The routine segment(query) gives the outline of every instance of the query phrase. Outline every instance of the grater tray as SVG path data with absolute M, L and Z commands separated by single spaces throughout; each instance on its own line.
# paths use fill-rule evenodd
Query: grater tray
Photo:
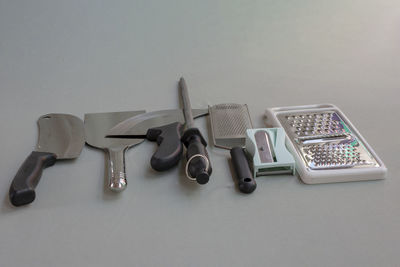
M 308 183 L 318 183 L 348 181 L 382 179 L 386 172 L 386 168 L 383 163 L 351 123 L 345 116 L 336 106 L 329 104 L 316 105 L 293 107 L 277 108 L 269 109 L 266 114 L 267 120 L 271 124 L 283 127 L 287 135 L 290 142 L 286 142 L 296 159 L 296 163 L 302 180 Z

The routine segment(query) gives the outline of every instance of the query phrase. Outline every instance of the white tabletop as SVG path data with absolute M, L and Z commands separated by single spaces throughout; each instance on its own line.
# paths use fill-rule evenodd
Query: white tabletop
M 400 261 L 400 183 L 399 138 L 400 34 L 400 2 L 395 0 L 331 1 L 175 1 L 52 1 L 0 1 L 0 121 L 1 125 L 0 184 L 2 199 L 0 210 L 0 266 L 312 266 L 398 266 Z M 36 118 L 47 113 L 71 113 L 83 118 L 84 113 L 145 109 L 149 111 L 179 107 L 177 82 L 181 74 L 186 78 L 193 108 L 228 102 L 248 104 L 255 127 L 264 127 L 262 114 L 267 107 L 324 103 L 334 103 L 348 116 L 386 164 L 389 172 L 386 180 L 318 185 L 304 185 L 293 175 L 258 178 L 258 188 L 252 195 L 243 195 L 236 190 L 229 166 L 227 151 L 210 147 L 209 151 L 214 169 L 210 182 L 202 187 L 185 179 L 182 166 L 161 174 L 150 170 L 149 160 L 155 149 L 155 143 L 146 142 L 129 150 L 126 156 L 128 188 L 120 194 L 109 193 L 104 187 L 104 156 L 102 151 L 85 147 L 78 160 L 61 162 L 45 170 L 36 191 L 38 198 L 29 206 L 14 209 L 8 202 L 9 185 L 22 162 L 34 147 L 37 139 Z M 198 126 L 207 133 L 207 119 L 198 119 Z

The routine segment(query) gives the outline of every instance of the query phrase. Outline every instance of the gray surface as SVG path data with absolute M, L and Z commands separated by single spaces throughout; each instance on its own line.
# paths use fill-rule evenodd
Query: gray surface
M 0 210 L 0 266 L 398 266 L 400 241 L 399 117 L 400 55 L 400 1 L 349 1 L 196 1 L 10 1 L 0 0 L 0 120 L 1 126 L 0 186 L 3 199 Z M 306 186 L 291 176 L 258 179 L 258 190 L 248 197 L 235 191 L 227 159 L 228 151 L 210 148 L 214 170 L 210 183 L 202 187 L 186 181 L 181 167 L 160 175 L 149 169 L 149 159 L 155 148 L 153 143 L 144 143 L 127 152 L 128 189 L 118 196 L 104 191 L 104 152 L 86 147 L 78 160 L 58 163 L 45 172 L 37 189 L 38 199 L 28 207 L 16 209 L 10 207 L 7 198 L 9 185 L 19 166 L 34 147 L 37 137 L 36 120 L 40 115 L 52 112 L 72 113 L 82 117 L 84 113 L 143 109 L 150 110 L 174 108 L 178 105 L 177 81 L 182 74 L 190 86 L 191 103 L 194 108 L 224 102 L 248 103 L 255 128 L 263 125 L 261 115 L 266 107 L 330 102 L 338 105 L 357 127 L 387 165 L 390 175 L 383 181 Z M 207 122 L 201 118 L 198 122 L 203 129 Z

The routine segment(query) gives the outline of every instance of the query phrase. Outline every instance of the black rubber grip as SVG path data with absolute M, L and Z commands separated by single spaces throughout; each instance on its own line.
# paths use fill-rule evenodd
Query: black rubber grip
M 244 149 L 241 147 L 235 147 L 230 150 L 232 161 L 236 174 L 239 190 L 244 193 L 251 193 L 256 189 L 257 185 L 250 169 Z
M 181 142 L 181 135 L 183 131 L 183 125 L 178 122 L 173 123 L 159 127 L 149 129 L 147 132 L 146 138 L 151 141 L 156 141 L 159 146 L 156 151 L 153 155 L 150 162 L 152 168 L 157 171 L 164 171 L 169 169 L 177 165 L 182 155 L 183 150 L 183 146 Z
M 33 151 L 27 158 L 22 165 L 18 171 L 11 184 L 9 192 L 9 196 L 11 203 L 15 206 L 20 206 L 28 204 L 34 201 L 35 197 L 35 189 L 40 179 L 42 174 L 42 170 L 47 167 L 54 165 L 56 161 L 56 155 L 52 153 L 42 152 L 37 152 Z
M 195 178 L 199 184 L 206 184 L 209 180 L 212 170 L 211 164 L 206 148 L 207 144 L 200 132 L 197 128 L 191 128 L 186 130 L 182 138 L 182 142 L 183 142 L 187 149 L 186 158 L 189 162 L 187 163 L 188 173 L 191 177 Z

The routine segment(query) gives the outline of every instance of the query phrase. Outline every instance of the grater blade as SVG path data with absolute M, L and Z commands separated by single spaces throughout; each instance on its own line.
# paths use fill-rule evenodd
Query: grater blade
M 376 161 L 358 138 L 353 133 L 348 125 L 336 111 L 323 111 L 316 112 L 281 114 L 278 117 L 286 131 L 288 135 L 297 145 L 296 149 L 300 152 L 305 163 L 309 168 L 315 170 L 348 168 L 359 167 L 365 167 L 378 166 Z
M 209 106 L 209 110 L 211 125 L 211 129 L 213 140 L 214 146 L 226 149 L 230 149 L 236 146 L 244 147 L 246 138 L 246 130 L 253 128 L 247 105 L 245 104 L 240 104 L 229 103 L 225 104 L 220 104 Z
M 305 146 L 302 149 L 303 152 L 310 168 L 316 170 L 320 169 L 341 168 L 346 168 L 364 165 L 372 165 L 373 163 L 368 157 L 357 141 L 353 139 L 353 142 L 335 143 L 313 144 Z
M 296 135 L 296 140 L 299 142 L 305 142 L 309 141 L 316 140 L 341 139 L 346 138 L 350 135 L 346 131 L 345 125 L 339 115 L 335 112 L 321 112 L 323 113 L 318 113 L 298 114 L 290 116 L 286 116 L 287 122 L 291 127 L 291 131 Z
M 274 158 L 272 154 L 270 136 L 269 138 L 268 132 L 260 130 L 255 133 L 254 136 L 256 143 L 261 163 L 270 163 L 274 162 Z

